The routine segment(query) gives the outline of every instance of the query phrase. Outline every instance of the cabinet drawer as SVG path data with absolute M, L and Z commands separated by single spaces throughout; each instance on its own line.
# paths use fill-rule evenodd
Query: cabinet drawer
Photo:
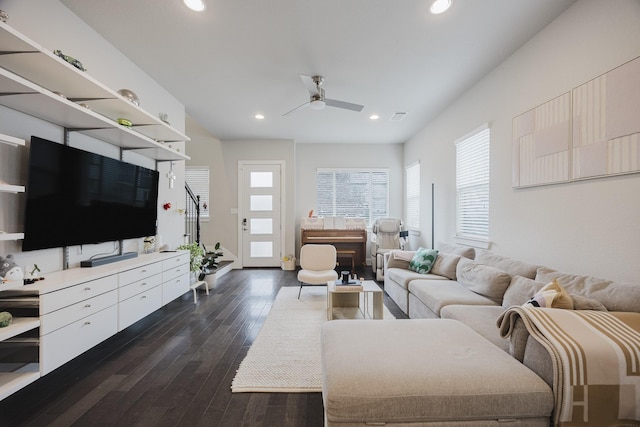
M 162 274 L 157 274 L 152 276 L 151 276 L 126 285 L 119 288 L 119 293 L 118 300 L 123 301 L 154 287 L 159 286 L 162 282 Z
M 119 303 L 118 324 L 118 331 L 122 330 L 161 307 L 162 295 L 162 288 L 158 286 L 144 292 Z
M 117 304 L 117 291 L 113 290 L 92 298 L 88 299 L 41 316 L 41 325 L 40 334 L 45 335 L 76 321 L 98 312 L 106 308 Z
M 179 276 L 190 271 L 190 259 L 188 254 L 185 254 L 163 261 L 163 282 L 168 280 Z
M 189 290 L 190 278 L 190 273 L 185 273 L 180 276 L 176 277 L 164 282 L 162 288 L 162 304 L 164 305 L 182 295 Z
M 40 342 L 40 360 L 41 374 L 44 375 L 48 373 L 103 341 L 117 332 L 117 306 L 112 306 L 41 337 Z
M 117 275 L 112 275 L 95 280 L 86 282 L 46 294 L 40 295 L 40 315 L 46 314 L 62 308 L 113 290 L 117 288 L 118 279 Z
M 162 262 L 156 262 L 148 265 L 125 271 L 119 273 L 119 285 L 122 286 L 135 282 L 139 280 L 162 272 Z

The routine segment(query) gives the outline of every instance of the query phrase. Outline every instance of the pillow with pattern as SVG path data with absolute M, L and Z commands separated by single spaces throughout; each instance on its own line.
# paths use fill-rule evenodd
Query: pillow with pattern
M 529 300 L 522 306 L 529 307 L 553 308 L 568 309 L 574 309 L 574 304 L 570 295 L 562 288 L 555 278 L 553 281 L 543 287 Z
M 428 274 L 431 270 L 436 259 L 438 255 L 438 250 L 432 249 L 427 249 L 420 247 L 416 252 L 409 263 L 409 270 L 417 272 L 421 274 Z

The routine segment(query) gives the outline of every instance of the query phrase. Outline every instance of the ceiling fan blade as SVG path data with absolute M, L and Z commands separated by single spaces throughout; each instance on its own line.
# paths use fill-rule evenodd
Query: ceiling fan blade
M 283 116 L 287 116 L 299 110 L 309 106 L 310 102 L 307 102 L 283 114 Z
M 301 74 L 299 75 L 304 85 L 307 89 L 311 95 L 318 94 L 318 89 L 315 82 L 313 80 L 312 76 L 304 75 Z
M 358 112 L 363 111 L 361 110 L 365 107 L 362 105 L 360 105 L 333 99 L 325 99 L 325 101 L 326 105 L 334 107 L 346 109 Z

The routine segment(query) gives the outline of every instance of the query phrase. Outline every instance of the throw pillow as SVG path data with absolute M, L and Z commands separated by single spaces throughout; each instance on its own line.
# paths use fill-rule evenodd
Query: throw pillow
M 587 310 L 604 311 L 608 311 L 606 307 L 600 302 L 596 300 L 587 298 L 581 295 L 574 294 L 570 294 L 572 300 L 574 304 L 574 310 Z
M 546 285 L 539 291 L 528 301 L 523 305 L 526 307 L 554 308 L 569 309 L 573 309 L 574 307 L 573 301 L 570 295 L 562 288 L 555 278 L 553 281 Z
M 437 257 L 431 269 L 431 273 L 445 277 L 451 280 L 456 280 L 456 271 L 457 265 L 461 257 L 458 255 L 439 252 Z
M 421 274 L 427 274 L 430 272 L 433 265 L 438 255 L 438 251 L 434 249 L 426 249 L 421 247 L 417 250 L 415 254 L 409 263 L 409 270 L 417 272 Z

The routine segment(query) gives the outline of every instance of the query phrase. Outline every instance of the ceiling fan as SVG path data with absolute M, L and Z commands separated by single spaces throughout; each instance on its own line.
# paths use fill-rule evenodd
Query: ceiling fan
M 333 99 L 325 98 L 325 90 L 321 87 L 324 81 L 324 77 L 318 75 L 314 76 L 300 75 L 300 78 L 310 94 L 310 100 L 307 102 L 283 114 L 283 116 L 287 116 L 300 109 L 305 108 L 308 106 L 318 110 L 323 109 L 327 106 L 335 107 L 360 112 L 365 106 Z

